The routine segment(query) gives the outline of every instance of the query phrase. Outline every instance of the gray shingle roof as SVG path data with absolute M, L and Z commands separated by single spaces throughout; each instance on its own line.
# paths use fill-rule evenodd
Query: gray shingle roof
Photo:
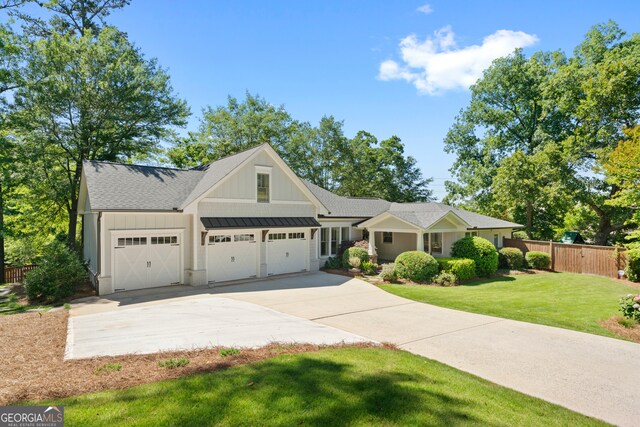
M 345 217 L 366 218 L 375 216 L 389 209 L 391 202 L 376 198 L 355 198 L 339 196 L 312 183 L 302 179 L 304 183 L 314 195 L 330 212 L 326 217 Z
M 211 163 L 201 168 L 188 170 L 149 166 L 130 165 L 95 161 L 84 161 L 83 166 L 92 210 L 134 210 L 167 211 L 183 208 L 203 194 L 263 146 L 259 146 Z
M 302 180 L 312 192 L 327 208 L 331 212 L 325 217 L 343 217 L 347 218 L 354 217 L 370 218 L 387 211 L 400 218 L 421 228 L 425 229 L 434 224 L 449 212 L 455 213 L 463 220 L 470 224 L 471 228 L 512 228 L 521 227 L 521 225 L 455 208 L 442 203 L 431 202 L 417 203 L 393 203 L 381 199 L 365 198 L 355 198 L 339 196 L 307 181 Z
M 83 167 L 92 210 L 149 210 L 168 211 L 180 208 L 185 198 L 202 178 L 205 172 L 197 170 L 185 170 L 157 167 L 130 165 L 93 161 L 83 162 Z
M 521 225 L 507 221 L 471 212 L 453 207 L 442 203 L 430 202 L 424 203 L 392 203 L 389 212 L 402 219 L 420 227 L 425 229 L 434 224 L 449 212 L 452 212 L 466 222 L 473 228 L 487 229 L 492 228 L 514 228 L 521 227 Z

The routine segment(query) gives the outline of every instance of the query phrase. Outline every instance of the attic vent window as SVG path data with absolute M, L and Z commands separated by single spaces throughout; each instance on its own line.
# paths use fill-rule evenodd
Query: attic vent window
M 270 203 L 270 175 L 267 173 L 257 173 L 257 203 Z

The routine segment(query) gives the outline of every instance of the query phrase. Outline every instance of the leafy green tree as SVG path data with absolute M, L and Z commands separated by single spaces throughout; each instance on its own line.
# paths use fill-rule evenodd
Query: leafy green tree
M 633 211 L 633 216 L 632 223 L 637 227 L 640 222 L 640 126 L 636 126 L 624 130 L 625 138 L 619 142 L 617 146 L 607 157 L 603 163 L 603 168 L 606 173 L 608 182 L 616 187 L 618 190 L 611 199 L 607 201 L 608 205 L 625 209 L 629 209 Z M 634 246 L 640 246 L 640 231 L 636 228 L 628 237 Z
M 565 194 L 576 204 L 580 204 L 592 210 L 596 218 L 594 242 L 604 245 L 617 233 L 628 227 L 630 211 L 607 204 L 617 191 L 616 184 L 607 182 L 599 170 L 599 157 L 613 150 L 622 135 L 622 129 L 637 124 L 640 106 L 640 34 L 626 38 L 614 22 L 593 27 L 571 58 L 567 59 L 560 53 L 538 53 L 528 60 L 518 51 L 509 57 L 496 60 L 473 87 L 471 103 L 459 116 L 445 139 L 446 150 L 458 154 L 452 171 L 458 182 L 448 184 L 448 201 L 465 203 L 477 211 L 490 214 L 523 211 L 514 197 L 496 200 L 494 182 L 501 164 L 518 150 L 527 156 L 533 156 L 551 146 L 557 147 L 557 154 L 546 172 L 556 180 L 553 186 L 559 194 Z M 521 194 L 527 205 L 524 209 L 530 235 L 545 235 L 553 225 L 553 220 L 543 231 L 534 226 L 535 216 L 548 216 L 551 211 L 563 216 L 563 197 L 541 199 L 535 194 L 530 197 Z M 518 174 L 520 180 L 548 182 L 536 168 L 528 168 L 529 175 Z M 553 199 L 559 203 L 552 206 L 544 205 Z M 543 203 L 536 208 L 534 200 Z
M 566 61 L 561 53 L 539 53 L 527 60 L 521 50 L 516 50 L 511 56 L 498 59 L 483 73 L 483 77 L 471 88 L 471 103 L 458 117 L 445 138 L 445 150 L 457 156 L 451 171 L 457 182 L 447 182 L 448 195 L 446 201 L 452 203 L 462 203 L 473 210 L 490 215 L 508 216 L 516 211 L 521 202 L 525 203 L 527 233 L 531 237 L 537 233 L 532 222 L 536 212 L 542 210 L 542 206 L 535 206 L 536 201 L 541 201 L 540 194 L 527 197 L 521 192 L 512 192 L 503 186 L 518 183 L 521 179 L 534 184 L 538 176 L 535 167 L 529 167 L 540 160 L 527 160 L 548 143 L 561 140 L 566 134 L 565 117 L 544 98 L 545 88 L 556 69 Z M 527 163 L 528 167 L 517 171 L 511 171 L 508 166 L 503 166 L 499 201 L 495 198 L 494 179 L 504 161 L 515 153 L 520 153 L 507 163 Z M 523 184 L 526 188 L 532 185 Z
M 583 41 L 576 49 L 573 57 L 555 75 L 549 86 L 549 96 L 563 113 L 569 116 L 572 127 L 571 133 L 564 142 L 567 158 L 577 172 L 563 183 L 575 196 L 575 200 L 590 208 L 597 217 L 594 240 L 596 244 L 607 244 L 613 235 L 628 228 L 632 212 L 628 209 L 613 206 L 608 202 L 618 191 L 617 183 L 607 181 L 605 176 L 599 173 L 601 160 L 617 146 L 618 141 L 623 138 L 623 128 L 635 126 L 640 118 L 640 64 L 637 59 L 640 55 L 640 33 L 628 37 L 613 21 L 592 27 Z
M 75 246 L 78 211 L 78 196 L 83 160 L 101 160 L 122 161 L 153 152 L 168 132 L 168 127 L 185 125 L 189 111 L 185 103 L 174 95 L 168 76 L 155 60 L 148 60 L 127 40 L 125 35 L 111 27 L 105 27 L 97 36 L 88 31 L 82 36 L 54 33 L 47 38 L 30 43 L 24 75 L 25 84 L 16 91 L 13 124 L 22 143 L 23 155 L 33 167 L 31 188 L 55 201 L 67 210 L 69 245 Z
M 293 119 L 283 106 L 277 107 L 270 104 L 263 98 L 248 93 L 243 101 L 228 96 L 226 106 L 210 107 L 205 109 L 197 132 L 192 132 L 186 137 L 177 139 L 172 147 L 167 150 L 167 156 L 170 162 L 179 167 L 196 167 L 264 143 L 269 143 L 300 177 L 336 193 L 348 196 L 379 197 L 394 201 L 416 201 L 429 199 L 432 193 L 428 188 L 429 180 L 423 178 L 414 158 L 404 155 L 404 147 L 399 138 L 394 137 L 381 142 L 372 134 L 361 130 L 353 139 L 346 138 L 343 131 L 343 123 L 330 116 L 323 117 L 317 127 Z
M 535 232 L 537 238 L 549 239 L 553 237 L 555 227 L 561 226 L 568 199 L 559 183 L 563 179 L 557 175 L 565 172 L 558 165 L 563 163 L 562 153 L 558 149 L 556 145 L 549 145 L 543 149 L 531 155 L 527 155 L 518 150 L 509 157 L 505 158 L 497 169 L 492 185 L 493 196 L 495 205 L 503 207 L 506 212 L 517 221 L 521 220 L 521 212 L 524 212 L 524 222 L 528 238 L 533 238 Z M 537 221 L 544 219 L 542 223 Z

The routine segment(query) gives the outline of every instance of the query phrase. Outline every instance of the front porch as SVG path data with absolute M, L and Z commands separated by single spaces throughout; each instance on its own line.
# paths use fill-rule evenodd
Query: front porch
M 464 232 L 455 231 L 453 232 L 406 232 L 373 230 L 369 230 L 369 255 L 379 261 L 393 261 L 400 253 L 408 251 L 424 251 L 437 258 L 442 257 L 449 257 L 451 253 L 451 247 L 455 241 L 464 236 Z
M 465 236 L 470 225 L 453 213 L 442 213 L 428 224 L 421 224 L 417 217 L 413 222 L 390 213 L 386 213 L 359 224 L 359 228 L 368 230 L 369 254 L 373 259 L 385 261 L 392 261 L 400 254 L 407 251 L 424 251 L 435 257 L 451 257 L 451 249 L 454 242 Z

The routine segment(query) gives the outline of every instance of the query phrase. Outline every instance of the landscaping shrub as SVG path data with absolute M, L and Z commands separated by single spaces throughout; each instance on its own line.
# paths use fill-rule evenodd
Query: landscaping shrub
M 380 277 L 385 281 L 393 281 L 397 280 L 397 275 L 395 269 L 395 263 L 386 263 L 388 264 L 383 264 L 381 267 Z
M 512 238 L 515 239 L 519 239 L 524 240 L 528 239 L 528 236 L 526 232 L 524 231 L 514 231 L 512 234 Z
M 236 348 L 221 348 L 219 352 L 220 356 L 225 357 L 237 355 L 241 353 L 241 350 Z
M 626 296 L 621 298 L 619 302 L 621 312 L 622 312 L 625 318 L 631 319 L 637 322 L 640 322 L 640 295 L 629 294 Z
M 454 274 L 458 280 L 468 280 L 476 277 L 476 268 L 474 260 L 466 258 L 437 258 L 437 263 L 438 261 L 440 271 Z
M 516 270 L 522 268 L 524 261 L 524 256 L 521 250 L 517 248 L 506 247 L 499 250 L 499 266 L 500 268 Z
M 369 261 L 369 257 L 368 252 L 366 249 L 358 247 L 351 247 L 344 251 L 342 262 L 344 268 L 350 268 L 349 259 L 355 257 L 359 258 L 361 262 Z
M 408 251 L 400 254 L 395 260 L 395 269 L 398 277 L 408 279 L 417 282 L 425 283 L 430 281 L 438 272 L 438 263 L 434 257 L 422 251 Z
M 498 265 L 498 253 L 494 245 L 486 239 L 476 236 L 468 236 L 457 241 L 453 244 L 451 253 L 453 257 L 460 258 L 468 258 L 475 261 L 475 265 L 476 275 L 480 277 L 489 277 L 497 271 Z
M 530 268 L 537 269 L 548 269 L 551 263 L 551 257 L 549 253 L 538 251 L 531 251 L 526 254 L 525 258 Z
M 625 269 L 625 273 L 628 279 L 635 282 L 640 282 L 640 249 L 632 249 L 627 251 L 627 264 Z
M 159 367 L 162 367 L 170 369 L 178 368 L 187 366 L 190 362 L 191 361 L 187 358 L 183 357 L 175 359 L 171 358 L 163 361 L 159 361 L 158 363 Z
M 444 286 L 455 286 L 458 282 L 458 278 L 454 273 L 443 271 L 437 275 L 432 279 L 432 283 Z
M 43 301 L 47 303 L 54 303 L 70 296 L 74 293 L 75 288 L 86 280 L 87 276 L 86 270 L 84 265 L 76 253 L 71 250 L 62 242 L 55 240 L 46 246 L 37 268 L 26 273 L 24 283 L 26 293 L 30 301 Z
M 366 275 L 374 275 L 377 273 L 378 265 L 375 263 L 369 261 L 365 261 L 361 263 L 361 271 Z
M 360 258 L 356 256 L 352 256 L 354 257 L 350 257 L 348 262 L 350 267 L 354 269 L 360 269 L 361 264 L 362 262 Z
M 337 269 L 341 267 L 342 265 L 339 259 L 334 257 L 329 257 L 325 262 L 325 268 L 328 269 Z

